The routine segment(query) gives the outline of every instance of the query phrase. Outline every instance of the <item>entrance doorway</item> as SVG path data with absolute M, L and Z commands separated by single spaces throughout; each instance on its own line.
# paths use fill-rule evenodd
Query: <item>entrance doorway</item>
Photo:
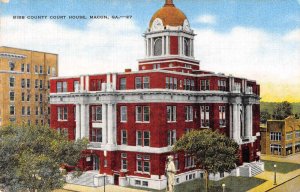
M 247 146 L 243 148 L 242 151 L 242 158 L 243 162 L 249 162 L 250 160 L 250 151 L 248 146 Z
M 114 174 L 114 185 L 119 185 L 119 174 Z
M 99 170 L 99 163 L 100 165 L 99 161 L 99 157 L 97 155 L 93 155 L 92 157 L 93 165 L 93 170 Z

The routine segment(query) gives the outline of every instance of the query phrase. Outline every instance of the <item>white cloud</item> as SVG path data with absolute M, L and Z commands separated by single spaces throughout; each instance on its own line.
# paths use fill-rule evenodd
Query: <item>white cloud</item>
M 204 24 L 216 24 L 217 19 L 216 16 L 207 14 L 208 15 L 200 15 L 196 20 L 196 22 Z
M 0 39 L 1 45 L 16 47 L 35 50 L 55 53 L 59 53 L 59 75 L 63 76 L 84 74 L 101 73 L 112 71 L 122 71 L 126 68 L 132 68 L 137 69 L 137 59 L 142 58 L 144 51 L 143 39 L 141 35 L 142 33 L 133 20 L 124 19 L 118 20 L 90 20 L 85 29 L 74 29 L 66 27 L 51 21 L 38 22 L 31 20 L 14 20 L 9 17 L 5 17 L 1 19 L 1 34 Z
M 9 3 L 10 0 L 1 0 L 0 2 L 5 3 Z
M 293 42 L 298 42 L 299 44 L 300 40 L 300 29 L 296 29 L 286 34 L 284 37 L 285 40 Z

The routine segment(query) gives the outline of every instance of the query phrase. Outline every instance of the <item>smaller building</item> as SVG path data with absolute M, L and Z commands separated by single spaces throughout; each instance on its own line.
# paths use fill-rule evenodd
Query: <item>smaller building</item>
M 291 116 L 283 120 L 268 120 L 267 123 L 266 127 L 261 127 L 261 152 L 262 154 L 273 155 L 286 156 L 300 152 L 300 119 L 296 119 L 295 117 Z

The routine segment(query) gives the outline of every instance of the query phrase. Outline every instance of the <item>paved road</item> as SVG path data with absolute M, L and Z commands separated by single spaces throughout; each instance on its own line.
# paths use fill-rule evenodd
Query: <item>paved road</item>
M 281 185 L 270 190 L 269 192 L 296 192 L 300 191 L 300 174 L 299 176 Z

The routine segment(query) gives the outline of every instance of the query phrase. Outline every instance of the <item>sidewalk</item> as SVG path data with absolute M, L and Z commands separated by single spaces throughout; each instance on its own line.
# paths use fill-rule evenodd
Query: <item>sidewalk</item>
M 285 157 L 279 157 L 281 156 L 277 157 L 278 156 L 264 155 L 262 154 L 261 156 L 261 160 L 274 161 L 280 162 L 284 162 L 293 163 L 300 164 L 300 153 L 292 155 Z
M 264 172 L 257 175 L 254 177 L 262 179 L 267 180 L 267 181 L 260 185 L 248 191 L 249 192 L 264 192 L 269 189 L 273 188 L 275 186 L 274 183 L 274 172 L 272 172 L 264 171 Z M 277 175 L 276 177 L 277 185 L 282 183 L 286 181 L 299 175 L 300 175 L 300 169 L 296 170 L 295 170 L 286 174 L 279 173 L 275 174 Z M 300 183 L 299 184 L 300 186 Z
M 71 184 L 67 184 L 62 188 L 64 189 L 55 190 L 52 192 L 104 192 L 104 187 L 91 187 L 76 185 Z M 115 192 L 119 191 L 126 192 L 142 192 L 145 190 L 140 190 L 128 188 L 118 186 L 114 185 L 107 185 L 105 189 L 105 192 Z

